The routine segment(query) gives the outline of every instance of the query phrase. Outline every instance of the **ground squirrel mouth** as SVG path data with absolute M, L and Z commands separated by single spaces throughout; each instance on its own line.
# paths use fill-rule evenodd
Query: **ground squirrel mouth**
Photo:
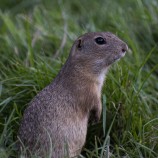
M 122 49 L 122 53 L 121 51 L 120 55 L 116 56 L 114 59 L 114 61 L 118 61 L 123 57 L 125 56 L 126 52 L 126 50 L 123 51 Z

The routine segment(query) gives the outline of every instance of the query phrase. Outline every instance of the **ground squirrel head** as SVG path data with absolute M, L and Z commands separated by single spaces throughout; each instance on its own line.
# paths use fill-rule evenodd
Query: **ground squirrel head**
M 91 69 L 92 72 L 93 70 L 93 73 L 100 73 L 100 72 L 108 67 L 114 62 L 124 56 L 128 48 L 127 44 L 125 43 L 116 36 L 113 34 L 109 32 L 94 32 L 90 33 L 87 33 L 81 36 L 77 39 L 72 47 L 70 55 L 70 57 L 72 61 L 76 62 L 76 67 L 80 67 L 84 66 L 85 69 Z

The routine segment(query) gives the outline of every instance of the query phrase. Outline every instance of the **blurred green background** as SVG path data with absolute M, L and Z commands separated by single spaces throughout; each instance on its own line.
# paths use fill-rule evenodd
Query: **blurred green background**
M 93 0 L 89 1 L 81 0 L 68 1 L 56 0 L 7 0 L 5 1 L 0 1 L 0 158 L 17 157 L 17 153 L 15 144 L 16 140 L 16 135 L 23 112 L 26 107 L 28 102 L 43 88 L 53 80 L 66 60 L 73 42 L 76 38 L 86 32 L 101 31 L 108 31 L 112 32 L 118 36 L 128 44 L 129 50 L 124 58 L 119 62 L 114 64 L 110 70 L 103 91 L 103 116 L 99 123 L 93 125 L 89 125 L 86 144 L 81 155 L 86 158 L 111 156 L 112 157 L 138 157 L 153 158 L 158 157 L 158 61 L 158 0 L 99 0 L 97 1 Z

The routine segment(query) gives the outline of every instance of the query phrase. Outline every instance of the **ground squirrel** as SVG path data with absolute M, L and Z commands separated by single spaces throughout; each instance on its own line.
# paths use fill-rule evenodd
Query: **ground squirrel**
M 82 148 L 85 142 L 87 131 L 87 127 L 89 116 L 93 111 L 93 115 L 91 118 L 98 122 L 100 117 L 102 108 L 101 105 L 101 91 L 106 73 L 109 66 L 117 60 L 124 56 L 128 48 L 126 44 L 113 34 L 108 32 L 93 32 L 91 33 L 87 33 L 79 37 L 74 43 L 71 49 L 68 59 L 55 79 L 51 83 L 35 96 L 25 111 L 18 134 L 18 137 L 21 143 L 21 149 L 24 145 L 29 152 L 45 158 L 47 154 L 52 158 L 63 158 L 65 153 L 69 157 L 74 157 L 80 154 Z

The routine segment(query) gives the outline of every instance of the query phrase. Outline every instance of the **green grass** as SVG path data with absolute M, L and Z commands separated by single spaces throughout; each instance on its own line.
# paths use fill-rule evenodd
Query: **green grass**
M 8 0 L 4 3 L 0 2 L 0 98 L 0 158 L 6 158 L 9 156 L 16 157 L 16 149 L 15 145 L 16 139 L 16 135 L 23 112 L 30 100 L 55 77 L 68 56 L 69 51 L 74 40 L 83 33 L 93 31 L 110 31 L 117 35 L 122 39 L 128 43 L 129 50 L 124 58 L 119 62 L 113 65 L 108 74 L 106 82 L 103 89 L 103 116 L 101 120 L 98 124 L 90 125 L 88 129 L 87 142 L 82 152 L 83 157 L 93 158 L 109 156 L 113 157 L 146 158 L 153 158 L 158 157 L 158 61 L 158 0 L 135 0 L 105 1 L 101 0 L 97 1 L 83 1 L 85 0 L 67 2 L 58 0 L 59 1 L 39 0 L 27 1 L 23 0 L 15 2 Z

